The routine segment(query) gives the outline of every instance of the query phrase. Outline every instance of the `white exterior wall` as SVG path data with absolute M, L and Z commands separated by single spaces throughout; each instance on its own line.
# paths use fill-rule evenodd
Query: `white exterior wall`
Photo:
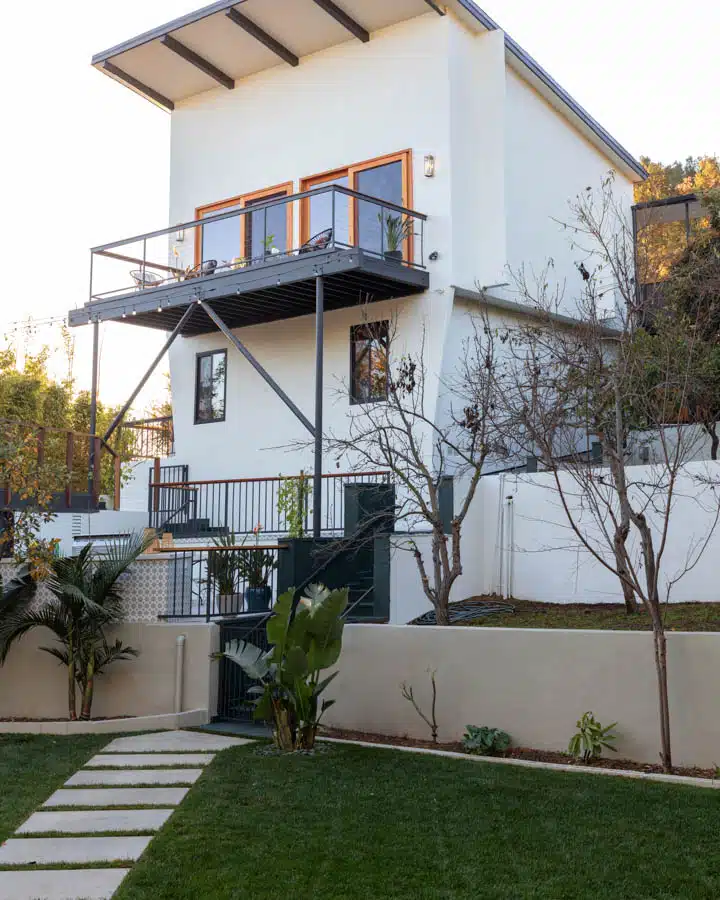
M 351 41 L 303 59 L 299 68 L 280 66 L 242 81 L 233 92 L 212 91 L 180 105 L 172 116 L 171 222 L 192 218 L 198 206 L 291 180 L 298 190 L 301 178 L 411 147 L 413 154 L 413 208 L 428 214 L 425 249 L 440 251 L 440 261 L 431 264 L 431 290 L 427 295 L 326 313 L 325 322 L 325 429 L 344 429 L 348 412 L 349 334 L 351 325 L 398 316 L 398 351 L 418 351 L 424 334 L 430 403 L 437 395 L 437 375 L 441 370 L 446 326 L 451 310 L 452 269 L 449 40 L 460 27 L 454 20 L 431 13 L 376 33 L 368 45 Z M 170 355 L 178 461 L 189 464 L 191 479 L 287 474 L 311 466 L 311 453 L 288 453 L 288 445 L 309 439 L 303 427 L 221 334 L 176 341 Z M 312 418 L 314 399 L 314 317 L 305 317 L 244 328 L 237 333 L 308 417 Z M 228 347 L 226 422 L 194 426 L 195 355 L 200 351 Z M 439 163 L 434 180 L 423 177 L 424 154 L 433 153 Z M 182 252 L 192 254 L 188 239 Z
M 522 265 L 539 273 L 552 258 L 558 285 L 568 278 L 567 301 L 577 296 L 572 287 L 580 282 L 574 265 L 585 255 L 570 248 L 569 234 L 558 222 L 572 221 L 568 203 L 589 186 L 598 191 L 601 181 L 614 167 L 610 160 L 596 149 L 536 92 L 511 69 L 506 68 L 506 161 L 505 174 L 508 265 L 515 272 Z M 632 183 L 618 172 L 614 190 L 617 197 L 629 210 L 632 203 Z
M 463 574 L 453 588 L 451 603 L 491 592 L 521 600 L 554 603 L 623 603 L 619 580 L 581 546 L 571 530 L 550 473 L 526 474 L 510 473 L 483 478 L 462 531 Z M 709 484 L 716 483 L 720 474 L 719 462 L 688 463 L 678 483 L 660 581 L 661 596 L 665 598 L 668 581 L 679 576 L 713 527 L 718 500 Z M 391 559 L 391 623 L 401 625 L 429 610 L 412 554 L 405 552 L 399 537 Z M 720 549 L 720 529 L 715 531 L 696 565 L 671 588 L 670 602 L 720 602 L 720 593 L 715 572 Z M 647 474 L 649 467 L 637 466 L 632 468 L 632 483 L 651 482 Z M 416 542 L 429 560 L 429 538 L 423 536 Z M 456 509 L 462 498 L 462 484 L 455 488 Z M 612 564 L 609 547 L 604 556 Z
M 505 116 L 506 111 L 505 55 L 504 32 L 498 31 L 476 35 L 453 22 L 449 36 L 451 175 L 451 219 L 448 230 L 452 237 L 452 284 L 472 290 L 479 284 L 485 286 L 502 282 L 507 257 L 505 229 L 498 224 L 504 222 L 506 214 L 505 160 L 506 156 Z

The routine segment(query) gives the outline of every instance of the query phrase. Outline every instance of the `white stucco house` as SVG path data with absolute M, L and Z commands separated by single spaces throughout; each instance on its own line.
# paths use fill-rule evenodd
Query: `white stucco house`
M 340 429 L 357 399 L 383 401 L 383 345 L 365 325 L 395 321 L 400 352 L 417 350 L 423 337 L 431 403 L 437 408 L 441 378 L 454 365 L 482 286 L 498 315 L 523 315 L 507 288 L 507 267 L 541 266 L 552 256 L 558 279 L 574 274 L 574 257 L 556 220 L 567 215 L 567 201 L 614 169 L 617 191 L 632 204 L 632 185 L 646 177 L 641 165 L 472 0 L 223 0 L 97 54 L 92 65 L 172 116 L 169 218 L 152 233 L 118 240 L 93 250 L 91 296 L 68 315 L 72 326 L 118 321 L 168 332 L 176 455 L 155 474 L 174 484 L 205 482 L 203 514 L 186 512 L 190 488 L 163 489 L 155 524 L 163 528 L 213 519 L 212 509 L 224 508 L 245 490 L 242 523 L 234 519 L 231 530 L 249 530 L 258 519 L 272 520 L 275 497 L 258 479 L 305 472 L 329 475 L 320 453 L 287 448 Z M 251 479 L 256 496 L 237 479 Z M 163 517 L 169 502 L 176 520 Z M 327 493 L 323 516 L 333 506 Z

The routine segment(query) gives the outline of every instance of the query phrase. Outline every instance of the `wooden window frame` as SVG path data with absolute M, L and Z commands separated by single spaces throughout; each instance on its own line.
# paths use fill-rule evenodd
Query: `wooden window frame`
M 389 389 L 389 377 L 390 325 L 389 320 L 379 320 L 374 322 L 367 322 L 351 326 L 350 331 L 350 405 L 364 405 L 387 402 Z M 366 400 L 361 399 L 357 396 L 355 371 L 357 362 L 355 348 L 358 341 L 356 337 L 358 331 L 364 330 L 369 331 L 374 328 L 383 331 L 386 349 L 387 361 L 387 367 L 385 393 L 384 397 L 378 397 Z
M 228 357 L 227 349 L 222 348 L 196 353 L 195 370 L 194 413 L 193 419 L 195 425 L 218 424 L 226 421 L 227 413 L 227 393 L 228 371 L 227 363 Z M 199 405 L 199 385 L 200 365 L 203 358 L 215 356 L 216 355 L 224 355 L 225 359 L 225 366 L 223 390 L 223 414 L 222 418 L 212 419 L 201 419 L 198 417 Z
M 348 176 L 348 189 L 356 191 L 356 176 L 360 172 L 398 161 L 402 162 L 402 201 L 400 205 L 409 210 L 413 209 L 413 154 L 411 148 L 384 155 L 347 166 L 327 171 L 301 179 L 300 184 L 300 193 L 307 191 L 338 178 Z M 312 236 L 310 232 L 310 200 L 305 198 L 300 205 L 300 244 L 305 244 Z M 350 242 L 354 247 L 356 240 L 356 227 L 357 209 L 355 201 L 351 200 L 349 230 Z M 413 240 L 410 236 L 405 242 L 405 260 L 414 261 Z
M 200 221 L 205 217 L 212 214 L 221 212 L 225 209 L 237 206 L 243 209 L 257 201 L 276 195 L 284 194 L 287 198 L 294 194 L 294 182 L 290 181 L 198 207 L 195 211 L 195 220 Z M 287 245 L 284 252 L 290 252 L 294 247 L 294 219 L 293 208 L 294 204 L 291 202 L 286 205 L 287 225 Z M 199 225 L 195 230 L 195 266 L 205 261 L 201 258 L 201 247 L 202 229 Z M 246 241 L 246 215 L 240 215 L 240 244 L 238 250 L 238 256 L 244 253 Z

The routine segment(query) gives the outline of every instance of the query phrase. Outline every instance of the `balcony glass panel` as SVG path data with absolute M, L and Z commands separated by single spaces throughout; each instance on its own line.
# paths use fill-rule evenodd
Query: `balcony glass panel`
M 387 164 L 358 171 L 355 176 L 356 182 L 356 190 L 361 193 L 403 206 L 403 165 L 399 160 Z M 367 201 L 357 201 L 357 243 L 367 249 L 380 254 L 388 249 L 386 236 L 383 232 L 382 220 L 386 214 L 381 214 L 381 206 Z
M 219 263 L 232 260 L 240 254 L 241 240 L 241 217 L 238 216 L 207 224 L 201 229 L 202 235 L 202 249 L 201 258 L 198 262 L 214 259 Z M 223 208 L 219 211 L 223 213 L 240 210 L 240 205 Z
M 350 198 L 346 195 L 335 192 L 324 192 L 312 197 L 309 202 L 309 238 L 333 227 L 333 197 L 335 206 L 334 226 L 335 230 L 335 244 L 350 246 Z M 335 185 L 345 188 L 349 187 L 349 177 L 345 175 L 323 182 L 323 186 Z
M 245 245 L 244 256 L 249 260 L 260 259 L 267 255 L 273 255 L 273 251 L 287 252 L 288 248 L 287 205 L 282 204 L 269 207 L 249 213 L 245 218 L 246 222 Z M 266 195 L 258 199 L 246 202 L 246 208 L 250 208 L 254 205 L 263 204 L 286 196 L 285 192 L 271 195 Z

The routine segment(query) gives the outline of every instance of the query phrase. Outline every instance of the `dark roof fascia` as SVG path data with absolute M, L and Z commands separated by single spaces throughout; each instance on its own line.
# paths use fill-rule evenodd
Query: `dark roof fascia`
M 639 161 L 615 139 L 564 89 L 511 37 L 505 32 L 505 48 L 524 65 L 569 108 L 598 137 L 637 174 L 644 179 L 648 178 L 648 173 Z M 471 0 L 456 0 L 460 5 L 489 31 L 502 30 L 498 24 Z
M 97 54 L 92 57 L 91 64 L 97 65 L 119 54 L 143 45 L 217 13 L 225 11 L 246 1 L 244 0 L 219 0 L 219 1 L 171 21 Z
M 688 194 L 683 194 L 661 199 L 640 202 L 634 205 L 633 209 L 638 209 L 653 208 L 700 201 L 701 199 L 695 192 Z

